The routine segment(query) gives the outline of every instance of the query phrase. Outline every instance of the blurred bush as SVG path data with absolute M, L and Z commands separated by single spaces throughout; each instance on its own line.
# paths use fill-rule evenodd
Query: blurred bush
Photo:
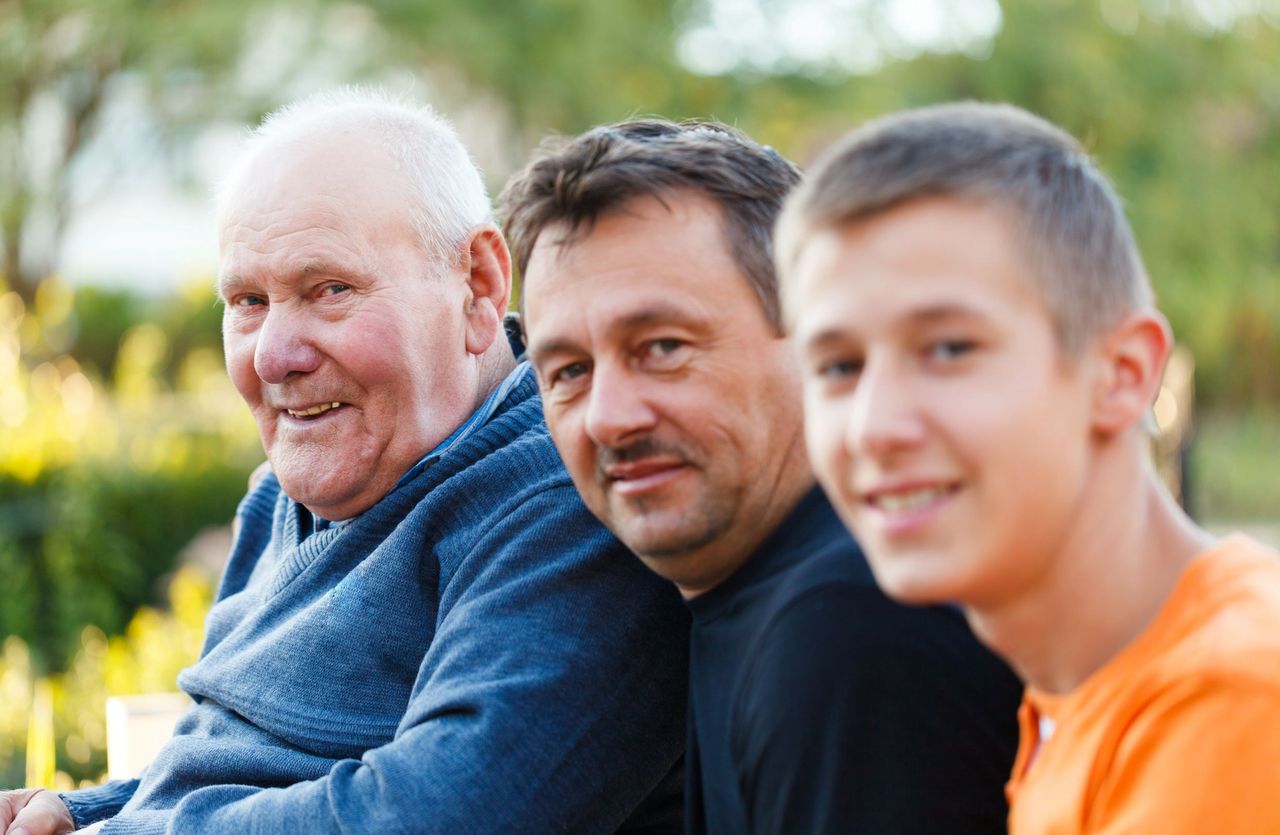
M 145 299 L 125 291 L 74 290 L 53 277 L 39 284 L 30 307 L 0 283 L 0 576 L 6 581 L 0 614 L 0 787 L 23 786 L 28 739 L 42 750 L 51 730 L 56 747 L 34 752 L 62 786 L 99 778 L 105 770 L 105 697 L 176 689 L 176 672 L 195 659 L 213 582 L 190 567 L 174 573 L 180 552 L 203 528 L 228 524 L 250 471 L 263 456 L 250 417 L 225 375 L 218 346 L 219 309 L 208 280 L 197 282 L 164 299 Z M 32 693 L 49 694 L 41 703 L 52 705 L 52 728 L 38 727 Z M 149 608 L 167 584 L 171 614 Z
M 214 593 L 211 580 L 194 567 L 180 569 L 169 582 L 167 611 L 144 606 L 130 619 L 123 635 L 108 638 L 98 626 L 86 626 L 78 637 L 77 646 L 65 672 L 41 680 L 35 675 L 26 643 L 12 635 L 0 646 L 0 702 L 6 706 L 0 713 L 0 789 L 26 785 L 24 770 L 32 696 L 38 681 L 46 682 L 52 695 L 55 778 L 51 784 L 62 789 L 100 780 L 106 771 L 105 703 L 108 696 L 175 691 L 177 673 L 196 659 L 203 636 L 203 621 Z
M 7 581 L 5 605 L 0 608 L 0 635 L 17 635 L 30 649 L 29 663 L 38 671 L 62 671 L 80 646 L 82 629 L 91 624 L 109 635 L 122 631 L 137 607 L 156 599 L 156 580 L 173 570 L 178 552 L 203 528 L 228 523 L 261 451 L 250 417 L 225 375 L 217 346 L 219 309 L 208 281 L 193 284 L 171 297 L 148 301 L 117 290 L 75 292 L 54 278 L 41 283 L 29 311 L 16 294 L 0 289 L 0 573 Z

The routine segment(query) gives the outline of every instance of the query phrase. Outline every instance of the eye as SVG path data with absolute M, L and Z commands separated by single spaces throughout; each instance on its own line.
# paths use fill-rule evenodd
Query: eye
M 817 364 L 815 371 L 816 376 L 828 381 L 836 382 L 854 377 L 859 374 L 862 369 L 863 364 L 860 359 L 848 358 L 833 358 L 824 360 Z
M 926 355 L 930 360 L 949 361 L 958 359 L 972 352 L 977 346 L 976 341 L 965 339 L 945 339 L 932 342 L 927 346 Z
M 680 340 L 669 338 L 660 339 L 654 340 L 646 344 L 645 351 L 649 356 L 664 356 L 672 353 L 679 349 L 683 343 Z
M 688 354 L 687 350 L 689 343 L 683 340 L 675 338 L 661 338 L 646 341 L 640 345 L 639 358 L 642 366 L 652 370 L 670 370 L 682 365 Z
M 570 384 L 584 377 L 590 371 L 586 362 L 576 361 L 553 369 L 547 376 L 549 386 L 553 388 L 558 385 Z
M 231 305 L 234 307 L 249 307 L 264 306 L 268 303 L 265 297 L 253 294 L 242 294 L 232 298 Z
M 322 287 L 320 291 L 320 295 L 325 296 L 332 296 L 341 294 L 347 292 L 351 289 L 349 285 L 338 283 L 330 283 Z

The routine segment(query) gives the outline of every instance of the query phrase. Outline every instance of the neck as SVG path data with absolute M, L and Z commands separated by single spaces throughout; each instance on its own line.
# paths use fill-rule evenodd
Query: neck
M 731 528 L 697 553 L 695 564 L 719 566 L 720 570 L 713 575 L 706 575 L 674 581 L 682 596 L 687 600 L 708 592 L 733 576 L 777 529 L 816 483 L 807 455 L 801 430 L 798 426 L 786 443 L 788 447 L 776 476 L 768 480 L 771 490 L 759 501 L 741 505 Z
M 1048 692 L 1063 693 L 1073 690 L 1138 637 L 1153 622 L 1190 560 L 1210 544 L 1209 538 L 1189 520 L 1164 489 L 1141 451 L 1125 456 L 1112 449 L 1110 461 L 1101 455 L 1079 512 L 1039 581 L 1012 599 L 968 611 L 972 626 L 981 639 L 1006 658 L 1029 685 Z M 1106 489 L 1105 485 L 1129 485 L 1124 489 Z
M 517 363 L 510 347 L 503 340 L 499 340 L 477 360 L 477 395 L 471 410 L 478 409 L 485 400 L 516 366 Z

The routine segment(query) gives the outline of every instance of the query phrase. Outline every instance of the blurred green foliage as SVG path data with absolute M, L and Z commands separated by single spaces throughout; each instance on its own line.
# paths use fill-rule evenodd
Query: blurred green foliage
M 0 634 L 20 636 L 30 646 L 36 669 L 62 670 L 77 647 L 82 628 L 91 624 L 113 634 L 122 630 L 136 608 L 155 599 L 157 579 L 173 570 L 177 554 L 202 528 L 227 524 L 261 451 L 250 418 L 224 374 L 218 347 L 218 311 L 208 279 L 171 298 L 148 301 L 125 294 L 84 293 L 85 302 L 55 278 L 38 285 L 33 309 L 27 311 L 15 292 L 0 294 L 0 452 L 0 575 L 6 578 L 6 599 L 0 610 Z
M 1208 415 L 1200 422 L 1192 449 L 1191 463 L 1194 507 L 1201 518 L 1236 524 L 1251 521 L 1270 524 L 1276 538 L 1280 538 L 1280 477 L 1277 466 L 1277 453 L 1280 449 L 1280 420 L 1260 408 L 1239 413 L 1218 413 Z
M 100 780 L 106 771 L 106 740 L 105 703 L 108 696 L 175 691 L 177 673 L 196 659 L 203 637 L 203 621 L 214 592 L 210 580 L 194 568 L 184 568 L 174 575 L 168 587 L 165 611 L 149 607 L 138 609 L 120 635 L 109 637 L 97 626 L 87 626 L 78 634 L 75 650 L 65 671 L 47 678 L 52 690 L 56 777 L 53 785 L 61 789 Z M 23 762 L 27 744 L 27 722 L 37 675 L 27 643 L 12 635 L 0 643 L 0 703 L 6 706 L 0 713 L 0 789 L 24 786 Z

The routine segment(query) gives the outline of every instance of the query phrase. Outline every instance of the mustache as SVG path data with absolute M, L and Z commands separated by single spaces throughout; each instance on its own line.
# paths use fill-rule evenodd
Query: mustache
M 598 447 L 595 460 L 597 476 L 602 480 L 607 478 L 606 469 L 617 464 L 623 464 L 656 457 L 677 459 L 681 461 L 688 461 L 693 459 L 684 448 L 676 444 L 662 441 L 650 436 L 635 441 L 624 446 L 608 447 Z

